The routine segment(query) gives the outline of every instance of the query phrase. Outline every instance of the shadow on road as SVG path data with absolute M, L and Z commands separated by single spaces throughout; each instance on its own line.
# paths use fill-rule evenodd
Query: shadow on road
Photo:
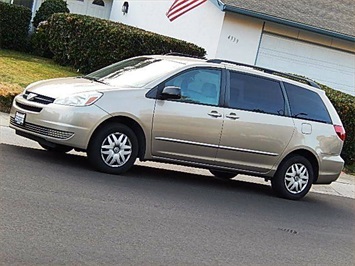
M 249 201 L 252 199 L 262 205 L 269 200 L 271 204 L 275 204 L 289 208 L 296 207 L 316 205 L 322 204 L 324 208 L 330 201 L 328 199 L 341 197 L 311 193 L 301 201 L 291 201 L 278 198 L 274 195 L 270 185 L 266 184 L 265 185 L 236 180 L 224 181 L 216 179 L 211 176 L 178 171 L 167 169 L 157 168 L 139 165 L 135 165 L 130 171 L 120 176 L 101 173 L 93 170 L 84 154 L 63 154 L 48 152 L 44 150 L 10 145 L 6 144 L 0 144 L 0 171 L 7 163 L 17 161 L 20 168 L 21 162 L 26 162 L 32 166 L 39 168 L 44 172 L 49 172 L 53 175 L 58 175 L 65 180 L 80 179 L 81 182 L 91 183 L 94 186 L 105 185 L 118 188 L 124 186 L 128 187 L 133 190 L 151 190 L 159 195 L 164 194 L 174 195 L 177 197 L 183 197 L 178 193 L 182 193 L 188 190 L 197 191 L 207 194 L 217 195 L 221 200 L 231 202 L 238 201 L 238 204 L 243 204 L 250 205 Z M 327 210 L 332 212 L 334 206 L 327 206 L 331 209 Z M 166 167 L 170 167 L 167 163 Z
M 67 171 L 71 169 L 75 171 L 79 170 L 84 172 L 87 178 L 104 179 L 109 182 L 114 182 L 120 180 L 118 179 L 127 178 L 137 180 L 148 180 L 158 182 L 163 182 L 177 184 L 184 184 L 193 186 L 210 187 L 231 191 L 238 190 L 250 193 L 255 193 L 273 197 L 271 186 L 234 180 L 226 181 L 217 179 L 211 176 L 190 173 L 168 169 L 169 164 L 163 164 L 167 167 L 166 169 L 153 167 L 149 166 L 135 165 L 126 173 L 122 175 L 111 175 L 97 172 L 92 167 L 84 154 L 65 154 L 50 152 L 40 149 L 36 149 L 25 147 L 15 146 L 4 144 L 0 144 L 1 149 L 2 151 L 0 157 L 10 153 L 15 157 L 19 156 L 24 160 L 36 160 L 45 163 L 45 165 L 52 164 L 63 167 Z

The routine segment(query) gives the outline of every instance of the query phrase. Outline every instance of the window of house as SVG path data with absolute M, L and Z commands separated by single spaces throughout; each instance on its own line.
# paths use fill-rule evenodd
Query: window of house
M 234 72 L 230 72 L 230 88 L 229 107 L 243 110 L 279 115 L 285 115 L 285 101 L 282 93 L 282 89 L 279 82 L 272 80 L 256 76 Z
M 32 10 L 33 4 L 33 0 L 14 0 L 13 3 L 13 4 L 27 7 Z
M 103 0 L 94 0 L 92 4 L 98 5 L 101 6 L 105 6 L 105 4 Z

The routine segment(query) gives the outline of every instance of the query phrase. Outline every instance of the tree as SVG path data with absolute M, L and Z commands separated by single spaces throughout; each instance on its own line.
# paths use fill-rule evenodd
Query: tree
M 33 26 L 37 28 L 40 22 L 48 20 L 54 13 L 68 13 L 70 12 L 65 1 L 61 0 L 47 0 L 42 3 L 40 7 L 37 11 L 35 16 L 33 20 Z

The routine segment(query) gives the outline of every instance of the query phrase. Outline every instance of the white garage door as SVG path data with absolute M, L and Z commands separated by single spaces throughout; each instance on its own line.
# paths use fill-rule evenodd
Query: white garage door
M 284 72 L 297 74 L 305 76 L 327 85 L 333 88 L 350 94 L 355 95 L 355 55 L 353 54 L 304 42 L 264 33 L 261 42 L 257 58 L 256 65 L 277 70 Z
M 91 16 L 105 19 L 109 19 L 111 9 L 112 5 L 112 0 L 68 0 L 67 2 L 70 12 L 73 13 L 87 15 Z

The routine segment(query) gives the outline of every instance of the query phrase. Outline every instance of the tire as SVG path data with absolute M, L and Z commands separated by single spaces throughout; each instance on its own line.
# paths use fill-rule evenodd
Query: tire
M 309 191 L 312 185 L 314 178 L 314 174 L 312 166 L 310 162 L 306 158 L 302 156 L 297 155 L 289 158 L 284 161 L 279 167 L 275 175 L 271 180 L 272 187 L 275 193 L 280 197 L 293 200 L 298 200 L 304 197 Z
M 217 170 L 210 170 L 212 169 L 208 170 L 216 177 L 223 180 L 229 180 L 235 177 L 236 175 L 237 177 L 237 173 L 230 172 L 226 172 Z
M 62 153 L 66 153 L 72 150 L 73 149 L 72 147 L 56 144 L 53 145 L 55 146 L 50 146 L 39 142 L 38 144 L 43 148 L 48 151 L 51 152 Z
M 134 132 L 128 127 L 122 124 L 112 124 L 105 125 L 105 126 L 98 131 L 91 140 L 87 152 L 88 158 L 90 162 L 98 171 L 111 174 L 121 174 L 129 170 L 133 166 L 138 154 L 138 141 Z

